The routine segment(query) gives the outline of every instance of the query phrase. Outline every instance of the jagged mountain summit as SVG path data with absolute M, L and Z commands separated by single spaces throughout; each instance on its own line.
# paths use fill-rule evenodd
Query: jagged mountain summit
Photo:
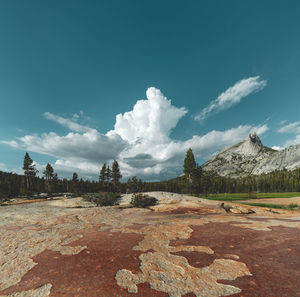
M 233 146 L 223 150 L 201 166 L 205 170 L 211 170 L 222 176 L 239 177 L 243 177 L 251 174 L 255 175 L 264 173 L 268 173 L 272 171 L 285 169 L 292 170 L 300 166 L 300 145 L 294 145 L 280 151 L 277 151 L 263 145 L 260 139 L 256 133 L 252 133 L 245 140 Z

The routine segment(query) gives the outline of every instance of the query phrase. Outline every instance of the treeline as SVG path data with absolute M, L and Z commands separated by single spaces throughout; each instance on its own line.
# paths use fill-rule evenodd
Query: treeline
M 224 193 L 276 192 L 300 192 L 300 168 L 290 171 L 286 170 L 276 171 L 267 174 L 257 175 L 252 175 L 242 178 L 236 178 L 222 177 L 213 172 L 202 171 L 201 165 L 197 167 L 192 150 L 188 150 L 185 157 L 183 169 L 184 175 L 170 180 L 157 182 L 144 182 L 136 177 L 129 178 L 126 182 L 121 182 L 122 175 L 117 161 L 114 161 L 111 167 L 104 163 L 99 173 L 99 181 L 82 180 L 75 171 L 71 179 L 59 179 L 57 175 L 49 163 L 43 172 L 43 177 L 39 177 L 33 161 L 26 152 L 23 165 L 24 175 L 4 172 L 0 171 L 0 200 L 12 197 L 23 196 L 30 196 L 34 194 L 45 193 L 73 193 L 78 194 L 104 192 L 130 193 L 134 192 L 165 191 L 179 193 L 201 194 Z
M 143 191 L 166 191 L 180 193 L 205 194 L 222 193 L 243 193 L 260 192 L 264 193 L 277 192 L 300 192 L 300 168 L 291 171 L 285 170 L 276 171 L 266 174 L 256 175 L 252 175 L 242 178 L 231 178 L 219 176 L 213 172 L 206 172 L 204 171 L 200 173 L 200 177 L 192 178 L 191 184 L 188 180 L 186 176 L 179 177 L 171 180 L 158 182 L 144 183 Z M 202 171 L 200 167 L 198 170 Z
M 104 181 L 106 182 L 83 180 L 81 177 L 79 180 L 77 173 L 74 173 L 72 179 L 60 179 L 56 177 L 52 179 L 48 180 L 44 177 L 34 177 L 30 179 L 31 187 L 28 191 L 26 187 L 26 176 L 17 174 L 0 171 L 0 200 L 4 200 L 7 198 L 22 196 L 31 196 L 35 194 L 46 193 L 50 194 L 59 193 L 72 193 L 79 194 L 103 192 L 110 192 L 127 193 L 140 192 L 144 191 L 146 183 L 135 177 L 129 178 L 127 182 L 122 182 L 114 183 L 111 181 Z
M 26 177 L 23 175 L 14 174 L 0 171 L 0 199 L 2 199 L 20 196 L 30 196 L 34 194 L 47 193 L 51 194 L 52 193 L 81 193 L 96 192 L 99 190 L 98 183 L 94 181 L 86 181 L 82 179 L 71 180 L 65 179 L 57 179 L 53 180 L 52 186 L 52 190 L 48 192 L 48 181 L 43 177 L 35 177 L 31 178 L 31 187 L 29 191 L 26 186 Z
M 28 197 L 42 193 L 52 194 L 63 193 L 71 193 L 78 194 L 104 192 L 117 192 L 121 193 L 130 192 L 138 192 L 143 190 L 143 182 L 135 177 L 131 178 L 125 183 L 121 183 L 120 180 L 122 177 L 118 163 L 115 159 L 111 167 L 104 163 L 99 173 L 99 181 L 82 180 L 75 171 L 73 174 L 72 179 L 59 179 L 52 166 L 48 163 L 42 173 L 42 177 L 38 177 L 38 171 L 33 161 L 27 152 L 25 153 L 23 165 L 24 175 L 22 175 L 0 171 L 0 200 L 4 200 L 8 198 L 22 196 Z
M 211 171 L 204 171 L 201 166 L 197 166 L 191 149 L 189 149 L 186 154 L 183 167 L 184 176 L 179 177 L 172 180 L 153 183 L 146 183 L 144 189 L 148 191 L 167 191 L 181 193 L 201 194 L 222 193 L 239 193 L 262 192 L 300 192 L 300 168 L 290 171 L 285 169 L 271 172 L 272 173 L 257 175 L 251 175 L 241 178 L 235 178 L 223 177 Z

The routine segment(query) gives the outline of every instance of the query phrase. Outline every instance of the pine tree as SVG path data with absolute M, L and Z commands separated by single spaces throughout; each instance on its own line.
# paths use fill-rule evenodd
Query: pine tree
M 78 182 L 78 174 L 75 172 L 74 171 L 72 178 L 73 183 L 74 182 Z
M 78 174 L 75 172 L 74 171 L 72 178 L 71 184 L 72 188 L 72 190 L 74 193 L 78 193 L 79 189 L 79 185 Z
M 53 179 L 54 175 L 54 171 L 52 166 L 50 166 L 52 165 L 48 163 L 46 166 L 46 168 L 44 172 L 43 173 L 45 177 L 46 180 L 50 180 Z
M 55 185 L 54 179 L 56 178 L 57 180 L 57 176 L 58 175 L 54 174 L 54 170 L 52 166 L 48 163 L 44 172 L 43 172 L 46 182 L 46 188 L 48 193 L 52 193 L 54 191 Z
M 21 196 L 25 196 L 27 191 L 26 188 L 26 184 L 25 186 L 26 182 L 26 177 L 22 176 L 21 180 L 19 193 Z
M 200 193 L 202 189 L 201 188 L 201 182 L 203 174 L 202 169 L 200 166 L 197 166 L 197 169 L 196 167 L 193 173 L 194 181 L 194 182 L 196 189 L 197 192 Z
M 52 188 L 53 192 L 57 192 L 58 188 L 59 181 L 57 173 L 55 173 L 53 177 L 52 184 Z
M 132 193 L 138 192 L 139 188 L 139 182 L 136 176 L 132 176 L 134 177 L 128 179 L 127 184 L 127 192 Z
M 35 165 L 33 164 L 33 160 L 32 160 L 27 152 L 25 153 L 23 167 L 24 173 L 26 180 L 26 186 L 27 194 L 31 194 L 33 190 L 33 182 L 35 177 L 38 172 L 36 169 Z
M 109 164 L 106 169 L 105 179 L 109 184 L 111 177 L 111 170 Z
M 112 165 L 112 172 L 111 174 L 113 183 L 116 184 L 120 182 L 118 181 L 122 178 L 122 174 L 121 176 L 119 165 L 117 161 L 115 159 Z
M 192 183 L 192 175 L 194 171 L 196 168 L 196 162 L 194 156 L 194 155 L 191 148 L 186 152 L 186 155 L 184 161 L 184 172 L 187 176 L 189 183 Z
M 103 186 L 106 180 L 106 163 L 104 163 L 100 171 L 99 180 L 99 181 L 102 185 Z

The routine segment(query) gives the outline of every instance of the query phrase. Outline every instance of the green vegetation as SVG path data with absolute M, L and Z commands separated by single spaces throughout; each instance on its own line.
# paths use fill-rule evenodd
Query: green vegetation
M 119 183 L 121 178 L 122 178 L 122 177 L 119 166 L 118 162 L 115 159 L 112 165 L 112 170 L 111 175 L 112 181 L 115 185 Z
M 217 197 L 219 201 L 223 196 L 227 201 L 230 196 L 232 200 L 239 200 L 251 198 L 268 198 L 291 197 L 300 196 L 300 168 L 290 171 L 286 170 L 282 170 L 256 176 L 255 175 L 251 175 L 241 178 L 233 178 L 218 176 L 215 172 L 204 171 L 201 167 L 197 167 L 192 174 L 192 183 L 189 183 L 186 175 L 176 178 L 171 180 L 153 183 L 145 183 L 143 191 L 167 191 L 181 193 L 190 193 L 210 198 Z M 275 193 L 273 194 L 261 194 L 263 193 Z M 238 194 L 243 192 L 243 195 Z M 226 193 L 228 193 L 226 198 Z
M 45 184 L 46 192 L 49 193 L 53 193 L 56 188 L 57 188 L 57 184 L 58 178 L 57 173 L 54 173 L 54 170 L 52 166 L 48 163 L 44 172 L 43 172 L 45 180 Z
M 289 198 L 300 197 L 300 193 L 298 192 L 290 192 L 292 193 L 286 192 L 288 193 L 259 193 L 255 194 L 257 199 L 270 198 Z
M 265 207 L 268 208 L 281 209 L 294 210 L 300 206 L 296 205 L 298 204 L 292 203 L 288 205 L 277 204 L 263 203 L 244 203 L 242 204 L 253 206 Z
M 194 170 L 195 172 L 196 166 L 196 162 L 194 156 L 194 155 L 191 148 L 187 150 L 186 155 L 184 161 L 184 163 L 183 170 L 187 177 L 189 183 L 191 184 L 192 182 L 192 177 Z
M 32 159 L 30 157 L 27 151 L 24 157 L 23 166 L 24 174 L 26 182 L 26 188 L 25 192 L 26 194 L 30 194 L 34 191 L 33 190 L 34 184 L 33 186 L 34 180 L 35 178 L 38 172 L 39 171 L 37 171 Z
M 83 195 L 83 199 L 87 200 L 88 201 L 96 203 L 97 206 L 111 206 L 116 205 L 121 196 L 119 193 L 105 192 L 100 192 L 102 193 L 92 194 L 87 194 Z
M 211 200 L 228 201 L 235 201 L 251 199 L 255 199 L 274 198 L 287 198 L 300 197 L 300 193 L 299 192 L 296 192 L 292 193 L 234 193 L 210 194 L 206 196 L 207 195 L 197 195 L 198 197 L 207 199 Z
M 224 201 L 236 201 L 249 199 L 250 198 L 249 197 L 246 193 L 231 193 L 229 194 L 210 194 L 206 196 L 207 195 L 198 195 L 198 197 L 211 200 Z M 251 198 L 253 198 L 254 197 L 250 197 Z
M 135 193 L 132 198 L 131 201 L 131 205 L 134 207 L 145 208 L 151 206 L 153 206 L 157 204 L 157 199 L 153 197 L 148 196 L 150 195 L 145 195 L 141 193 Z
M 103 165 L 100 171 L 99 178 L 99 184 L 102 190 L 110 192 L 117 192 L 121 190 L 121 187 L 120 180 L 122 177 L 119 166 L 118 162 L 114 159 L 111 170 L 110 166 L 105 163 Z
M 103 185 L 105 184 L 106 180 L 106 175 L 107 177 L 106 173 L 107 169 L 106 171 L 106 163 L 104 163 L 100 171 L 99 180 L 100 184 Z

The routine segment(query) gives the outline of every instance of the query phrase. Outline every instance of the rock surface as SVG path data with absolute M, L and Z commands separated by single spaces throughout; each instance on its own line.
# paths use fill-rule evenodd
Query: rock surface
M 25 291 L 14 293 L 5 296 L 10 297 L 45 297 L 49 296 L 50 292 L 50 290 L 52 286 L 51 284 L 47 284 L 43 286 L 36 289 Z
M 148 297 L 153 296 L 243 296 L 247 297 L 264 296 L 296 296 L 300 289 L 298 280 L 300 275 L 299 245 L 298 240 L 300 232 L 300 216 L 298 211 L 274 214 L 260 208 L 255 209 L 256 213 L 249 215 L 225 213 L 219 208 L 219 202 L 169 193 L 155 192 L 148 195 L 156 196 L 160 202 L 156 210 L 126 208 L 129 198 L 125 195 L 121 206 L 100 208 L 92 206 L 77 208 L 72 207 L 85 202 L 79 198 L 71 199 L 67 202 L 56 204 L 51 201 L 0 207 L 0 296 L 26 297 L 31 296 L 75 296 L 79 297 L 138 296 Z M 285 284 L 283 294 L 276 284 Z M 230 207 L 238 209 L 239 205 L 231 202 Z M 258 270 L 255 265 L 263 265 Z
M 203 165 L 203 170 L 211 170 L 217 172 L 220 176 L 242 177 L 251 174 L 257 174 L 268 173 L 272 171 L 285 169 L 292 170 L 300 167 L 300 145 L 296 145 L 288 147 L 286 149 L 279 151 L 274 150 L 263 145 L 258 136 L 254 133 L 249 135 L 245 140 L 231 147 L 225 149 L 217 154 Z

